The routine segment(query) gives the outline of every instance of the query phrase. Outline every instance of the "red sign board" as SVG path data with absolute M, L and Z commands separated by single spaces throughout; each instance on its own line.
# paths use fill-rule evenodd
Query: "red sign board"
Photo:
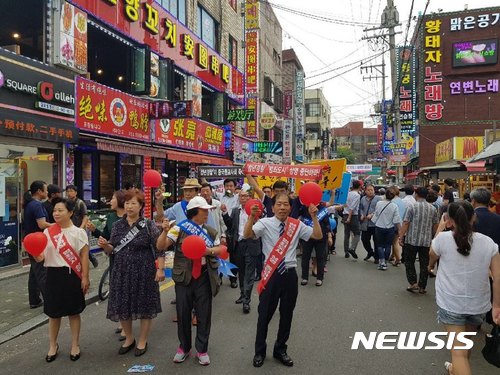
M 223 155 L 225 151 L 224 145 L 225 141 L 224 129 L 196 118 L 177 118 L 173 119 L 154 120 L 154 142 L 159 144 L 178 147 L 185 149 L 194 150 L 201 152 Z
M 107 134 L 144 141 L 150 141 L 149 114 L 149 109 L 148 102 L 122 92 L 83 78 L 77 76 L 76 81 L 76 97 L 75 110 L 76 126 L 81 129 L 102 134 Z
M 323 166 L 297 165 L 268 164 L 264 163 L 246 162 L 242 171 L 246 174 L 261 176 L 274 176 L 294 178 L 314 180 L 322 180 Z
M 225 92 L 233 99 L 241 103 L 243 102 L 243 74 L 223 58 L 214 50 L 209 47 L 190 30 L 153 0 L 71 0 L 72 3 L 128 36 L 142 44 L 150 46 L 152 50 L 164 57 L 174 60 L 176 65 L 194 75 L 221 92 Z

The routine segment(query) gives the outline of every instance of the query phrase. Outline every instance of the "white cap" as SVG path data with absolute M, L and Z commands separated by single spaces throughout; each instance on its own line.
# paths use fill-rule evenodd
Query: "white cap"
M 209 205 L 206 200 L 202 197 L 200 196 L 196 196 L 190 200 L 187 206 L 187 210 L 194 209 L 192 208 L 211 209 L 215 207 L 216 206 Z

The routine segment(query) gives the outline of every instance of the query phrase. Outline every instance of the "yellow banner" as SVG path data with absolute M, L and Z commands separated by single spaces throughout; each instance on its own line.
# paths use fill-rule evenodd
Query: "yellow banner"
M 484 144 L 484 137 L 454 137 L 454 147 L 455 151 L 454 155 L 454 159 L 459 160 L 464 160 L 469 159 L 478 153 L 483 150 Z
M 322 165 L 327 168 L 323 171 L 323 179 L 319 183 L 320 187 L 324 190 L 331 190 L 336 189 L 340 187 L 342 182 L 342 176 L 346 169 L 347 162 L 346 159 L 333 159 L 329 160 L 315 160 L 305 165 Z M 295 190 L 296 192 L 300 189 L 301 183 L 299 179 L 295 179 Z
M 436 144 L 435 149 L 435 163 L 437 164 L 445 162 L 450 160 L 453 159 L 453 147 L 452 139 L 447 140 L 440 143 Z
M 272 176 L 256 176 L 255 178 L 260 188 L 262 189 L 265 187 L 270 187 L 272 188 L 275 182 L 278 181 L 283 181 L 287 183 L 288 183 L 288 178 L 284 177 Z M 245 182 L 249 183 L 248 182 L 247 179 L 245 177 Z

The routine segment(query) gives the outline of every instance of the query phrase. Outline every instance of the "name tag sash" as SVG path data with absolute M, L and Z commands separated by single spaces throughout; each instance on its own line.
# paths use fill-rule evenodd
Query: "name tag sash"
M 261 280 L 257 286 L 257 291 L 259 295 L 261 294 L 268 282 L 271 277 L 281 262 L 285 257 L 290 245 L 291 241 L 295 235 L 300 225 L 300 220 L 289 217 L 286 223 L 283 234 L 278 240 L 265 263 L 261 276 Z
M 328 217 L 328 212 L 326 208 L 324 207 L 322 207 L 318 212 L 317 214 L 318 220 L 319 221 L 323 220 L 327 215 Z M 303 223 L 307 225 L 308 226 L 313 227 L 313 223 L 312 219 L 306 218 L 302 218 Z
M 66 237 L 62 232 L 61 227 L 57 224 L 55 224 L 48 228 L 49 236 L 54 246 L 61 256 L 77 276 L 81 279 L 82 277 L 82 267 L 79 254 L 77 253 L 69 243 Z
M 113 253 L 114 254 L 118 253 L 121 250 L 129 243 L 131 242 L 140 231 L 141 229 L 145 228 L 146 224 L 146 219 L 143 218 L 136 223 L 133 228 L 131 228 L 127 234 L 122 239 L 118 245 L 114 248 Z
M 195 235 L 201 237 L 205 242 L 208 248 L 214 247 L 214 243 L 213 241 L 209 236 L 203 229 L 202 227 L 190 220 L 184 220 L 178 224 L 178 225 L 182 231 L 183 230 L 187 235 Z

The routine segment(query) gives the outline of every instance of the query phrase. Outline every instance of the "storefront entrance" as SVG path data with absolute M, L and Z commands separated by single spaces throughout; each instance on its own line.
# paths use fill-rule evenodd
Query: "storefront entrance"
M 19 219 L 20 208 L 19 189 L 21 181 L 18 162 L 19 161 L 0 158 L 0 268 L 16 265 L 20 263 L 19 243 L 20 243 Z

